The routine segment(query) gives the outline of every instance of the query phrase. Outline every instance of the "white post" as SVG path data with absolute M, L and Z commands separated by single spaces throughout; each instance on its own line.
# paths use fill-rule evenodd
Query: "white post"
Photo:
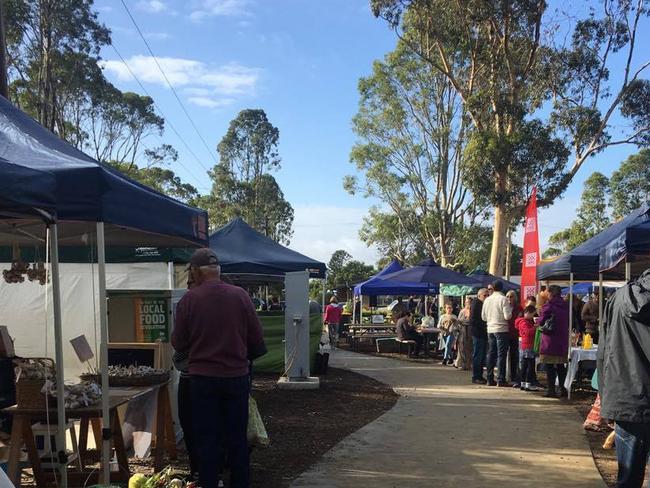
M 625 276 L 626 282 L 630 282 L 631 280 L 631 264 L 626 257 L 625 266 Z
M 98 282 L 100 325 L 101 338 L 100 343 L 100 360 L 102 399 L 102 441 L 101 458 L 102 474 L 101 479 L 103 485 L 108 486 L 110 483 L 110 461 L 111 441 L 109 433 L 111 427 L 110 423 L 109 400 L 108 355 L 108 322 L 106 292 L 106 275 L 104 222 L 97 222 L 97 229 Z
M 175 278 L 174 263 L 172 262 L 168 262 L 168 285 L 170 290 L 173 290 L 175 287 Z
M 54 323 L 55 348 L 57 395 L 57 440 L 57 456 L 63 454 L 65 461 L 63 464 L 59 458 L 59 469 L 61 480 L 61 487 L 67 488 L 67 456 L 65 456 L 66 450 L 65 408 L 64 391 L 64 365 L 61 306 L 60 289 L 59 257 L 58 250 L 58 233 L 57 224 L 53 224 L 50 230 L 52 295 Z M 62 441 L 62 445 L 58 444 Z
M 353 287 L 352 312 L 352 321 L 351 325 L 354 325 L 356 322 L 356 306 L 357 296 L 356 296 L 354 288 Z
M 327 272 L 325 273 L 325 277 L 323 280 L 322 299 L 322 309 L 321 311 L 324 315 L 325 311 L 326 291 L 327 281 Z

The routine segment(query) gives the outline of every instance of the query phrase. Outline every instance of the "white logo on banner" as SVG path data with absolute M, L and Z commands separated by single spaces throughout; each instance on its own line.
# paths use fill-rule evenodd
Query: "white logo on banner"
M 525 233 L 535 232 L 536 230 L 536 218 L 532 217 L 526 218 Z
M 534 253 L 530 253 L 526 254 L 525 259 L 525 267 L 535 267 L 537 263 L 537 252 L 532 252 Z
M 524 298 L 526 298 L 530 296 L 535 296 L 537 290 L 535 285 L 529 285 L 524 287 Z

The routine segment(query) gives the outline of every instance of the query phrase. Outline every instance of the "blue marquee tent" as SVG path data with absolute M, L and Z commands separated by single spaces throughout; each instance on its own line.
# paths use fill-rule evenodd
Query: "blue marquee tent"
M 444 285 L 442 288 L 441 293 L 446 296 L 462 296 L 476 293 L 481 288 L 486 288 L 496 280 L 500 280 L 503 284 L 505 292 L 512 290 L 519 292 L 521 287 L 517 284 L 491 274 L 479 267 L 477 267 L 467 275 L 476 281 L 476 285 L 472 286 L 464 285 Z
M 572 272 L 574 281 L 590 281 L 598 279 L 600 271 L 604 271 L 604 277 L 611 279 L 624 279 L 624 271 L 615 268 L 621 261 L 635 253 L 647 255 L 650 251 L 650 208 L 649 204 L 645 204 L 600 233 L 563 255 L 554 260 L 537 264 L 537 280 L 568 281 Z
M 438 291 L 440 284 L 451 284 L 477 286 L 477 280 L 475 279 L 441 266 L 431 259 L 426 259 L 415 266 L 385 275 L 381 279 L 386 280 L 426 284 L 428 288 Z
M 420 283 L 412 283 L 383 279 L 384 276 L 399 271 L 403 269 L 398 261 L 394 260 L 377 274 L 364 282 L 357 284 L 354 288 L 354 295 L 358 296 L 362 295 L 371 296 L 396 295 L 422 295 L 437 293 L 437 287 L 431 288 L 426 284 Z
M 136 245 L 167 246 L 204 245 L 207 241 L 207 213 L 172 199 L 128 178 L 109 166 L 99 163 L 44 128 L 33 119 L 0 96 L 0 216 L 6 219 L 18 219 L 23 216 L 38 216 L 50 221 L 69 222 L 59 229 L 62 244 L 87 244 L 84 237 L 88 232 L 88 222 L 104 222 L 106 226 L 106 242 L 113 245 Z M 26 234 L 32 234 L 27 222 L 21 222 L 21 232 L 0 228 L 0 236 L 15 242 L 34 243 Z M 131 231 L 138 233 L 134 240 Z
M 241 218 L 237 218 L 232 221 L 212 234 L 209 239 L 210 248 L 214 250 L 219 258 L 222 272 L 226 274 L 242 274 L 280 276 L 287 272 L 308 270 L 311 278 L 325 278 L 326 265 L 283 246 L 255 230 Z

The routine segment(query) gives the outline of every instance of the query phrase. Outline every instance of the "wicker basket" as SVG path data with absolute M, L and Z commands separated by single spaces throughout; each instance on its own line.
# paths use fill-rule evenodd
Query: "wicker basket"
M 54 400 L 46 403 L 46 395 L 41 392 L 45 384 L 45 379 L 34 379 L 24 377 L 20 374 L 16 383 L 16 403 L 19 408 L 34 409 L 44 409 L 48 403 L 53 406 L 57 405 Z M 49 358 L 24 358 L 19 360 L 15 360 L 14 363 L 18 369 L 24 364 L 28 364 L 32 365 L 37 364 L 41 365 L 45 368 L 50 368 L 53 375 L 55 370 L 55 365 L 53 360 Z
M 109 386 L 112 387 L 147 386 L 159 385 L 168 381 L 170 376 L 168 370 L 166 373 L 138 376 L 109 376 Z M 90 381 L 101 385 L 101 375 L 86 374 L 81 376 L 81 379 L 85 381 Z

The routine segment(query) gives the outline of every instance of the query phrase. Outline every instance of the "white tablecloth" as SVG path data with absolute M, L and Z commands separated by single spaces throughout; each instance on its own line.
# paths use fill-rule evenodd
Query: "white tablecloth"
M 570 391 L 571 385 L 577 373 L 580 362 L 590 360 L 595 361 L 597 358 L 597 345 L 587 350 L 577 347 L 571 347 L 571 355 L 564 387 Z

